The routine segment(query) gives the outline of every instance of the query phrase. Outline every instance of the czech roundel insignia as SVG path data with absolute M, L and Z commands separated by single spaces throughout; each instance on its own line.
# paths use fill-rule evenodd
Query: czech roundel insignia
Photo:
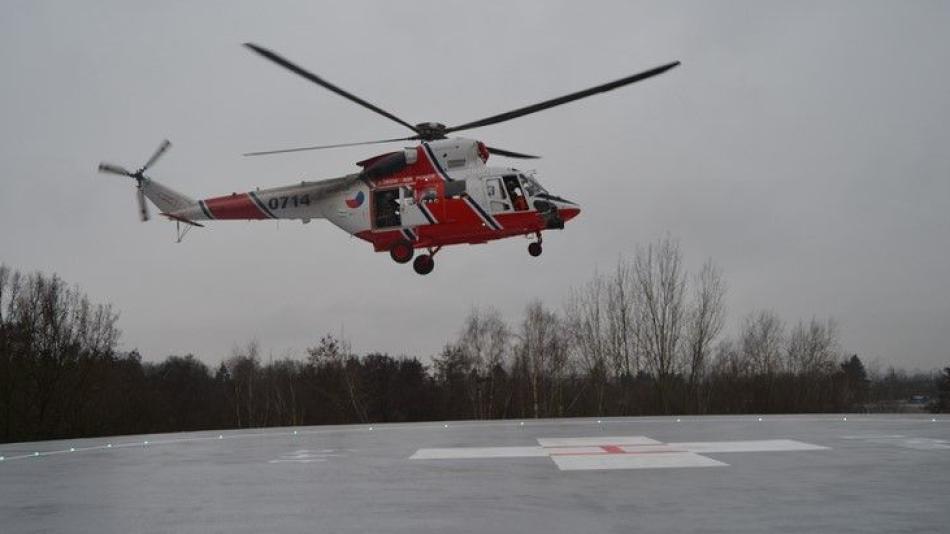
M 365 197 L 363 192 L 359 191 L 353 199 L 345 199 L 345 202 L 348 208 L 353 209 L 357 208 L 362 205 Z

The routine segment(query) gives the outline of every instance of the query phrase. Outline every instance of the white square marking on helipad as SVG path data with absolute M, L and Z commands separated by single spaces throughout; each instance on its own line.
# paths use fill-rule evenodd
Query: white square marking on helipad
M 689 450 L 681 447 L 675 447 L 671 444 L 662 444 L 634 446 L 627 445 L 619 447 L 624 453 L 637 454 L 642 454 L 664 452 L 693 452 Z
M 601 437 L 545 438 L 538 438 L 537 441 L 543 447 L 593 446 L 598 447 L 605 445 L 651 445 L 660 444 L 661 442 L 642 436 L 605 436 Z
M 546 455 L 560 455 L 601 454 L 605 454 L 604 448 L 595 446 L 581 447 L 568 447 L 545 447 Z
M 672 453 L 626 454 L 576 455 L 560 455 L 551 457 L 558 467 L 563 471 L 584 470 L 637 469 L 702 467 L 726 466 L 728 464 L 697 454 L 686 452 L 676 452 Z

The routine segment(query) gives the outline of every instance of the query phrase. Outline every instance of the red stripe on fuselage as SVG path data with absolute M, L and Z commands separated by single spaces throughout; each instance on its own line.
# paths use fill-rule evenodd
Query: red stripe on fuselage
M 444 215 L 447 222 L 431 225 L 424 225 L 413 228 L 419 238 L 411 244 L 415 248 L 425 248 L 466 243 L 476 244 L 503 238 L 531 234 L 544 230 L 545 226 L 543 221 L 536 212 L 520 212 L 500 214 L 495 215 L 505 227 L 500 232 L 486 226 L 469 207 L 459 200 L 444 199 L 440 202 L 459 204 L 445 210 Z M 356 236 L 373 244 L 376 251 L 386 251 L 396 242 L 406 240 L 398 228 L 384 230 L 368 230 L 356 233 Z
M 235 194 L 226 196 L 213 198 L 205 200 L 205 204 L 215 219 L 265 219 L 269 218 L 254 202 L 247 193 Z

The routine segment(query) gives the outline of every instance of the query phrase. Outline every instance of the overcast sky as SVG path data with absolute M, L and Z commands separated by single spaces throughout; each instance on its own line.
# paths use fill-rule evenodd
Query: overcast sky
M 879 364 L 926 369 L 950 364 L 950 31 L 950 2 L 607 2 L 126 2 L 4 1 L 0 29 L 0 261 L 21 270 L 53 272 L 121 310 L 122 348 L 138 348 L 149 360 L 190 352 L 215 365 L 237 344 L 255 338 L 274 356 L 298 352 L 327 332 L 344 332 L 358 350 L 429 356 L 438 352 L 473 306 L 494 306 L 514 322 L 532 297 L 560 307 L 569 291 L 635 248 L 667 233 L 680 239 L 690 269 L 711 256 L 726 272 L 730 330 L 752 309 L 773 309 L 789 322 L 834 316 L 840 324 L 844 348 Z M 196 198 L 345 174 L 378 149 L 364 147 L 256 158 L 239 156 L 249 150 L 405 136 L 401 127 L 298 78 L 239 46 L 247 40 L 269 47 L 408 121 L 464 122 L 621 77 L 673 60 L 684 65 L 649 81 L 512 122 L 467 132 L 496 146 L 545 156 L 536 162 L 489 161 L 536 170 L 548 190 L 581 203 L 585 211 L 562 232 L 547 232 L 543 257 L 529 258 L 524 238 L 444 249 L 433 274 L 423 278 L 326 222 L 218 222 L 192 232 L 182 244 L 174 244 L 174 226 L 161 220 L 138 223 L 132 183 L 94 172 L 100 159 L 137 167 L 166 136 L 174 146 L 150 175 Z

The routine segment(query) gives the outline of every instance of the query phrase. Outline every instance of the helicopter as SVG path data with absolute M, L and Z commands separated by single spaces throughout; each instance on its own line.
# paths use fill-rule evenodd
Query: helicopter
M 411 130 L 413 135 L 399 138 L 244 153 L 245 157 L 355 146 L 418 141 L 416 146 L 380 154 L 356 163 L 361 170 L 339 177 L 195 200 L 152 179 L 145 174 L 172 145 L 165 139 L 143 166 L 134 171 L 118 165 L 101 162 L 98 171 L 134 179 L 140 220 L 149 220 L 148 200 L 160 210 L 160 215 L 177 223 L 179 242 L 191 228 L 205 226 L 199 221 L 290 219 L 308 223 L 314 219 L 326 219 L 348 233 L 372 244 L 375 252 L 388 252 L 393 261 L 402 264 L 412 261 L 414 271 L 422 276 L 434 271 L 434 257 L 445 245 L 476 244 L 512 237 L 533 238 L 528 247 L 529 254 L 536 257 L 542 254 L 542 231 L 563 229 L 566 222 L 578 216 L 582 208 L 576 203 L 548 192 L 531 172 L 486 165 L 490 156 L 535 160 L 538 156 L 492 147 L 472 138 L 452 137 L 448 134 L 504 122 L 657 76 L 681 64 L 676 61 L 594 87 L 452 127 L 436 122 L 410 123 L 333 84 L 272 51 L 252 43 L 244 43 L 247 48 L 289 71 Z

